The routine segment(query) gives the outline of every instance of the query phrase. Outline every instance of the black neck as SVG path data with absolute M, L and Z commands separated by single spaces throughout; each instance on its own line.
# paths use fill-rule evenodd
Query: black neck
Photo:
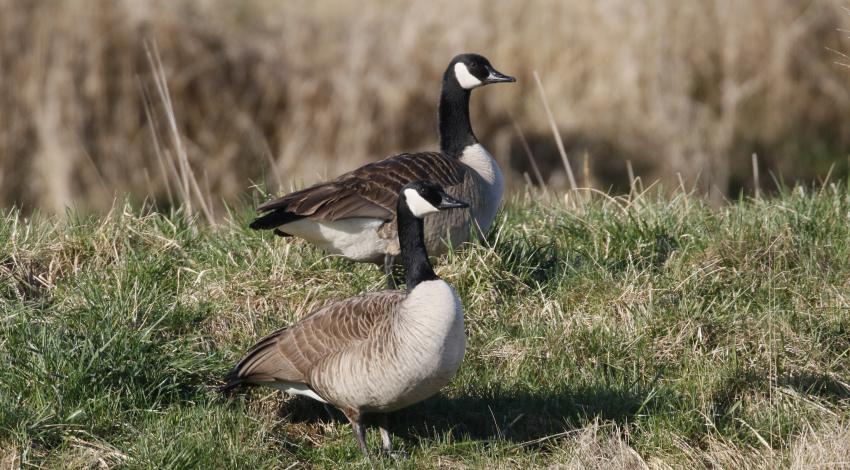
M 464 148 L 478 142 L 472 130 L 469 115 L 469 108 L 470 90 L 465 89 L 460 86 L 454 76 L 454 67 L 449 67 L 444 76 L 438 115 L 439 125 L 440 146 L 443 153 L 452 157 L 460 157 Z
M 428 257 L 424 241 L 424 223 L 422 219 L 414 216 L 400 196 L 397 212 L 398 235 L 400 244 L 400 252 L 405 273 L 406 289 L 411 290 L 421 282 L 439 279 L 433 270 Z

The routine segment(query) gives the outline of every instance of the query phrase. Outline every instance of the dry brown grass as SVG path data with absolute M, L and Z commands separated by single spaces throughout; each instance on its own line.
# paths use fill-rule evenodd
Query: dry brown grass
M 0 470 L 16 470 L 20 468 L 20 456 L 16 448 L 10 444 L 0 445 Z
M 791 468 L 798 469 L 824 468 L 843 469 L 850 469 L 850 425 L 834 422 L 832 426 L 825 426 L 818 431 L 811 429 L 797 440 L 792 448 L 791 455 Z
M 152 76 L 143 45 L 146 38 L 159 44 L 173 102 L 174 116 L 200 187 L 216 207 L 243 194 L 253 182 L 268 182 L 272 188 L 308 183 L 398 151 L 434 147 L 438 80 L 448 58 L 461 51 L 481 51 L 505 72 L 519 75 L 519 84 L 480 91 L 473 104 L 476 130 L 520 183 L 522 172 L 532 172 L 510 117 L 520 123 L 550 188 L 567 186 L 563 169 L 531 73 L 538 69 L 567 151 L 577 158 L 587 149 L 593 178 L 603 188 L 613 183 L 626 188 L 626 159 L 634 162 L 638 175 L 649 181 L 660 177 L 675 186 L 678 172 L 704 190 L 717 187 L 715 197 L 751 179 L 750 155 L 756 150 L 764 169 L 804 178 L 826 169 L 821 155 L 839 156 L 850 142 L 848 70 L 835 64 L 850 44 L 838 29 L 846 22 L 845 3 L 838 0 L 701 1 L 651 0 L 492 2 L 417 1 L 413 3 L 255 0 L 101 1 L 69 0 L 64 2 L 0 0 L 0 201 L 58 212 L 75 200 L 97 209 L 108 209 L 114 193 L 131 193 L 167 202 L 166 176 L 157 162 L 139 83 L 152 90 Z M 154 99 L 160 139 L 169 140 L 162 107 Z M 571 159 L 579 174 L 582 158 Z

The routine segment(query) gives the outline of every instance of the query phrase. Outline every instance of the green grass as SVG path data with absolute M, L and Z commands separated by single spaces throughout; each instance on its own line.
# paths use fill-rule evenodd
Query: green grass
M 396 443 L 410 458 L 377 460 L 376 466 L 417 468 L 568 466 L 572 468 L 705 467 L 850 466 L 850 193 L 844 185 L 830 185 L 817 190 L 796 188 L 766 200 L 743 200 L 715 211 L 688 195 L 593 200 L 583 211 L 567 210 L 558 199 L 527 194 L 509 201 L 487 243 L 464 249 L 438 261 L 438 272 L 459 291 L 466 311 L 468 348 L 462 369 L 442 394 L 392 416 Z M 305 467 L 336 468 L 341 464 L 366 467 L 345 420 L 328 418 L 320 406 L 262 388 L 224 400 L 215 392 L 221 376 L 257 337 L 303 316 L 326 301 L 380 288 L 385 283 L 375 268 L 324 256 L 307 245 L 244 229 L 247 214 L 214 229 L 187 220 L 182 214 L 162 215 L 117 206 L 108 216 L 23 220 L 13 211 L 0 219 L 0 455 L 0 463 L 59 468 L 285 468 L 299 462 Z M 369 440 L 377 450 L 377 432 Z

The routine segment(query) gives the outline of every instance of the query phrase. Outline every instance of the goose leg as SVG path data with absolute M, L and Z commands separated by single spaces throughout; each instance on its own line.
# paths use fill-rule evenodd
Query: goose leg
M 367 448 L 365 436 L 366 427 L 359 421 L 352 421 L 352 425 L 355 435 L 357 439 L 359 448 L 367 458 L 371 458 Z
M 367 458 L 371 460 L 371 457 L 368 451 L 365 437 L 366 427 L 363 425 L 360 413 L 357 410 L 349 409 L 342 410 L 350 422 L 358 444 L 360 449 Z
M 392 454 L 392 443 L 391 436 L 388 430 L 388 420 L 387 415 L 383 414 L 379 416 L 378 426 L 380 431 L 381 441 L 381 450 L 387 454 Z

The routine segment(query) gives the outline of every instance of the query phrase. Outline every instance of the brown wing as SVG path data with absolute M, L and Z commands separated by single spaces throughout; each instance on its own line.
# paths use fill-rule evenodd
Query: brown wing
M 394 310 L 407 294 L 399 291 L 385 291 L 354 297 L 327 305 L 289 327 L 274 332 L 264 338 L 248 351 L 227 377 L 226 390 L 242 383 L 283 382 L 306 383 L 310 369 L 319 361 L 331 354 L 345 349 L 360 341 L 365 340 L 380 322 L 389 320 Z
M 357 217 L 377 218 L 390 221 L 395 213 L 398 193 L 405 184 L 416 180 L 427 179 L 438 183 L 444 187 L 449 187 L 462 183 L 466 167 L 455 159 L 438 152 L 422 152 L 400 154 L 364 166 L 340 176 L 334 180 L 297 191 L 260 205 L 257 211 L 264 212 L 273 211 L 253 221 L 251 228 L 272 228 L 305 217 L 328 221 Z

